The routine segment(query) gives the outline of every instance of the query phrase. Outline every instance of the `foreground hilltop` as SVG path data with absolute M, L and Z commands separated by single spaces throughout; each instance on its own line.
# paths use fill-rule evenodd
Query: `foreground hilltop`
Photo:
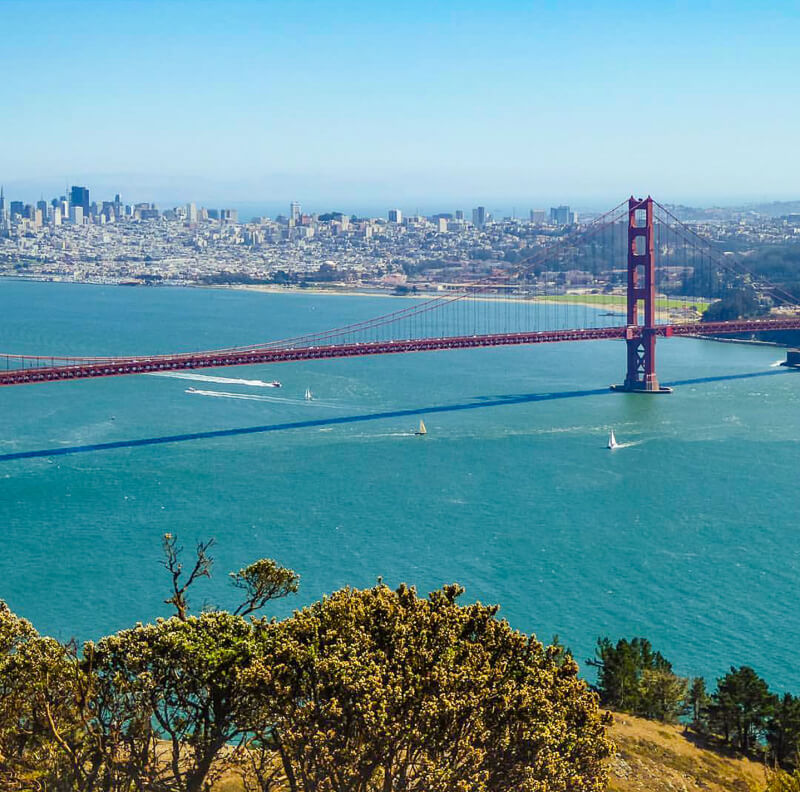
M 611 735 L 617 746 L 617 755 L 611 760 L 608 792 L 694 792 L 699 789 L 708 792 L 747 792 L 764 789 L 767 782 L 763 765 L 748 759 L 724 754 L 706 747 L 691 734 L 685 734 L 682 726 L 665 724 L 625 714 L 615 714 Z

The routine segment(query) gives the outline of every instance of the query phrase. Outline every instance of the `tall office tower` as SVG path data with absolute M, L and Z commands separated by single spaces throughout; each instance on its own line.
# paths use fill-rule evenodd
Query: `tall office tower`
M 472 210 L 472 221 L 474 226 L 481 228 L 485 225 L 486 221 L 486 211 L 484 206 L 478 206 Z
M 37 228 L 41 227 L 44 221 L 45 216 L 40 208 L 35 208 L 33 216 L 33 225 Z
M 21 201 L 10 201 L 10 214 L 12 219 L 16 216 L 22 218 L 24 211 L 24 203 Z
M 63 196 L 60 201 L 60 206 L 62 218 L 65 220 L 69 218 L 69 203 Z
M 578 223 L 578 213 L 574 211 L 573 211 L 571 212 L 570 213 L 570 221 L 569 221 L 571 225 L 577 225 Z
M 534 224 L 538 225 L 542 225 L 546 224 L 547 218 L 547 212 L 543 209 L 530 209 L 530 221 Z
M 238 222 L 238 211 L 235 209 L 220 209 L 220 219 L 224 222 L 234 223 L 234 224 Z
M 0 219 L 4 215 L 5 209 L 5 204 L 4 189 L 2 185 L 0 185 Z
M 193 202 L 186 204 L 186 219 L 189 224 L 196 224 L 198 221 L 198 214 L 196 204 Z
M 458 220 L 463 221 L 464 217 L 464 213 L 463 210 L 456 210 L 455 213 L 455 219 Z
M 299 222 L 301 214 L 301 206 L 299 202 L 290 202 L 290 213 L 289 218 L 295 225 Z
M 89 191 L 87 188 L 78 186 L 72 186 L 70 192 L 70 202 L 71 206 L 78 206 L 82 208 L 84 217 L 88 217 L 90 208 Z
M 62 223 L 62 215 L 60 206 L 55 206 L 52 210 L 52 220 L 53 226 L 60 226 Z
M 84 219 L 84 214 L 83 207 L 79 205 L 72 205 L 70 208 L 70 215 L 69 213 L 70 221 L 75 225 L 83 225 Z
M 388 218 L 389 222 L 397 224 L 401 224 L 403 217 L 401 209 L 391 209 L 388 213 Z
M 48 204 L 43 198 L 36 203 L 36 209 L 41 211 L 42 215 L 42 220 L 45 221 L 47 220 L 48 212 Z
M 569 206 L 562 205 L 557 207 L 551 207 L 550 212 L 550 219 L 552 224 L 557 225 L 568 225 L 570 222 L 570 211 Z

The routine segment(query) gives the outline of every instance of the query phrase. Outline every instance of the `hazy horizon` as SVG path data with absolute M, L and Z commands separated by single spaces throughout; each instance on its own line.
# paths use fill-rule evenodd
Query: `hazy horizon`
M 4 60 L 17 78 L 0 82 L 1 127 L 6 144 L 0 150 L 0 179 L 8 195 L 29 201 L 62 193 L 66 183 L 86 185 L 100 199 L 119 191 L 130 201 L 285 204 L 294 199 L 311 208 L 423 207 L 517 206 L 519 212 L 565 203 L 585 211 L 603 211 L 633 192 L 693 206 L 726 205 L 797 198 L 800 187 L 796 137 L 800 124 L 798 93 L 800 6 L 786 1 L 759 8 L 742 1 L 696 7 L 679 3 L 649 7 L 634 2 L 566 4 L 505 0 L 493 5 L 467 0 L 453 7 L 410 0 L 401 9 L 362 2 L 205 2 L 141 0 L 111 5 L 95 0 L 41 0 L 34 15 L 28 2 L 3 2 Z

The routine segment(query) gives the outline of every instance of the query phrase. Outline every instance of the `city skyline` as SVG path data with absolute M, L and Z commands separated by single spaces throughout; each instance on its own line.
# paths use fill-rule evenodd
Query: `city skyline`
M 204 203 L 284 203 L 301 194 L 307 204 L 400 207 L 462 205 L 538 206 L 550 201 L 596 210 L 632 192 L 696 206 L 798 197 L 800 163 L 792 154 L 800 113 L 794 98 L 800 12 L 793 3 L 779 3 L 763 10 L 741 2 L 695 9 L 678 4 L 644 10 L 635 3 L 564 5 L 507 1 L 491 8 L 472 2 L 436 8 L 413 2 L 397 10 L 363 4 L 302 3 L 287 7 L 274 3 L 133 3 L 43 2 L 34 16 L 29 5 L 13 0 L 3 5 L 6 59 L 26 80 L 4 80 L 0 86 L 0 101 L 15 112 L 0 116 L 9 145 L 0 150 L 0 172 L 7 191 L 53 194 L 66 182 L 168 204 L 192 198 Z M 68 79 L 65 66 L 78 50 L 86 69 Z

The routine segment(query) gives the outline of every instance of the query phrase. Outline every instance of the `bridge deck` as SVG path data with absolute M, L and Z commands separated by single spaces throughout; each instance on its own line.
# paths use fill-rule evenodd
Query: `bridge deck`
M 373 342 L 204 352 L 163 356 L 112 358 L 106 360 L 78 362 L 73 365 L 41 366 L 0 370 L 0 385 L 17 385 L 90 378 L 244 365 L 265 364 L 401 353 L 531 344 L 632 338 L 641 334 L 642 327 L 621 327 L 601 328 L 441 337 Z M 662 336 L 695 336 L 699 334 L 727 334 L 784 330 L 800 330 L 800 316 L 784 319 L 758 319 L 696 324 L 661 325 L 656 328 L 656 334 Z

